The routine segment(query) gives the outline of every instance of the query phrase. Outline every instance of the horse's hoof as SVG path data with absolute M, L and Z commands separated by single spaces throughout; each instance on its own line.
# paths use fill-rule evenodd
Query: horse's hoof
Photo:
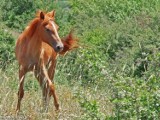
M 57 110 L 56 108 L 55 112 L 55 116 L 56 120 L 58 120 L 58 119 L 60 115 L 60 109 Z
M 55 110 L 56 115 L 59 115 L 60 111 L 61 111 L 59 107 L 58 109 Z
M 15 116 L 17 119 L 17 117 L 19 113 L 19 111 L 18 108 L 15 112 Z
M 55 112 L 58 113 L 60 112 L 60 109 L 56 109 Z

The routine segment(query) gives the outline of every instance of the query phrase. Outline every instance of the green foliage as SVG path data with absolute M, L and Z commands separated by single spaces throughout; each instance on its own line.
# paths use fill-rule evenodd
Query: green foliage
M 62 2 L 56 3 L 54 0 L 50 1 L 44 1 L 34 0 L 36 1 L 30 0 L 16 0 L 12 1 L 8 0 L 4 0 L 2 3 L 1 7 L 2 13 L 2 19 L 9 28 L 15 28 L 19 30 L 21 32 L 26 26 L 29 21 L 34 17 L 36 12 L 39 10 L 47 11 L 51 11 L 51 10 L 55 9 L 60 6 L 62 7 L 66 7 L 67 2 Z M 66 12 L 65 10 L 61 9 L 57 9 L 57 13 L 58 12 L 60 11 L 61 13 Z M 63 14 L 58 14 L 57 16 L 61 18 L 61 17 L 65 18 Z M 64 22 L 64 19 L 63 20 Z
M 75 95 L 75 96 L 78 100 L 79 103 L 81 107 L 84 112 L 84 113 L 81 117 L 82 120 L 99 120 L 104 119 L 107 117 L 100 111 L 99 106 L 96 100 L 90 100 L 84 95 L 85 94 L 81 92 L 77 92 Z
M 80 104 L 82 108 L 83 108 L 85 113 L 82 118 L 82 119 L 87 120 L 93 120 L 102 119 L 102 116 L 100 112 L 99 114 L 98 106 L 96 101 L 89 101 L 85 99 L 83 100 L 85 101 L 80 101 Z
M 119 82 L 118 82 L 115 80 L 112 81 L 112 85 L 114 85 L 114 89 L 115 88 L 113 93 L 112 101 L 115 105 L 115 109 L 116 115 L 115 113 L 115 118 L 122 118 L 126 119 L 132 116 L 132 118 L 137 119 L 158 119 L 159 109 L 160 111 L 159 107 L 160 103 L 158 99 L 159 99 L 160 95 L 158 92 L 159 80 L 153 76 L 151 77 L 153 78 L 148 79 L 145 81 L 141 79 L 125 78 L 125 79 L 120 76 L 117 76 L 118 80 L 119 78 Z
M 120 118 L 126 119 L 130 118 L 135 119 L 150 119 L 159 118 L 159 112 L 158 108 L 155 104 L 159 105 L 157 97 L 159 96 L 159 92 L 157 96 L 159 85 L 158 80 L 155 80 L 158 87 L 154 88 L 148 88 L 149 83 L 152 87 L 153 84 L 145 81 L 150 81 L 149 76 L 155 75 L 155 70 L 156 71 L 160 69 L 158 67 L 153 71 L 155 65 L 160 66 L 152 62 L 156 60 L 150 59 L 153 54 L 155 50 L 159 49 L 159 24 L 157 24 L 157 19 L 158 19 L 156 11 L 158 11 L 159 1 L 143 1 L 145 0 L 137 1 L 130 0 L 128 1 L 113 1 L 109 0 L 103 1 L 82 1 L 73 1 L 71 5 L 73 10 L 71 15 L 74 17 L 73 22 L 71 21 L 75 26 L 78 30 L 78 33 L 81 34 L 81 39 L 85 44 L 85 46 L 90 46 L 89 49 L 80 50 L 79 52 L 81 53 L 79 58 L 80 64 L 78 71 L 81 70 L 81 76 L 87 75 L 88 77 L 80 77 L 87 81 L 95 81 L 93 83 L 99 83 L 99 85 L 102 80 L 101 86 L 112 86 L 110 89 L 114 90 L 113 91 L 111 99 L 115 107 L 115 118 L 122 119 Z M 82 107 L 89 106 L 88 101 L 86 101 Z M 109 83 L 105 82 L 109 79 Z M 82 83 L 86 85 L 86 81 Z M 140 85 L 138 81 L 142 82 Z M 95 79 L 92 78 L 96 75 Z M 158 79 L 158 76 L 154 77 Z M 98 66 L 98 69 L 95 67 Z M 84 65 L 82 69 L 81 68 Z
M 6 31 L 4 30 L 6 29 L 1 29 L 0 32 L 0 68 L 6 69 L 4 68 L 8 67 L 9 63 L 13 62 L 14 58 L 15 58 L 14 55 L 14 45 L 13 47 L 14 43 L 14 38 Z
M 32 12 L 36 10 L 35 7 L 34 2 L 31 0 L 24 0 L 23 2 L 20 0 L 16 0 L 12 1 L 8 0 L 4 0 L 2 4 L 2 8 L 1 9 L 3 10 L 2 15 L 2 20 L 6 22 L 5 23 L 8 27 L 13 28 L 11 27 L 16 28 L 23 30 L 26 25 L 26 20 L 32 16 L 33 16 Z
M 90 17 L 96 17 L 107 16 L 108 19 L 112 21 L 122 21 L 125 19 L 131 18 L 135 15 L 143 12 L 145 13 L 149 13 L 157 11 L 159 6 L 160 6 L 160 1 L 158 0 L 153 0 L 155 1 L 149 0 L 98 0 L 100 1 L 92 0 L 85 1 L 83 0 L 78 0 L 74 1 L 74 0 L 72 1 L 72 5 L 75 9 L 75 13 L 74 15 L 78 14 L 82 14 L 84 13 L 88 15 Z

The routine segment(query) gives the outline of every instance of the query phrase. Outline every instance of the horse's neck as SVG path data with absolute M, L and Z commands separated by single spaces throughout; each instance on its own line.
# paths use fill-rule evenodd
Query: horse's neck
M 39 57 L 37 56 L 40 56 L 40 54 L 42 46 L 42 42 L 40 38 L 39 37 L 38 38 L 36 34 L 31 37 L 31 39 L 28 35 L 27 37 L 27 33 L 24 38 L 27 38 L 23 40 L 26 41 L 27 41 L 28 44 L 26 44 L 27 46 L 27 51 L 28 55 L 32 55 L 33 57 L 35 56 Z

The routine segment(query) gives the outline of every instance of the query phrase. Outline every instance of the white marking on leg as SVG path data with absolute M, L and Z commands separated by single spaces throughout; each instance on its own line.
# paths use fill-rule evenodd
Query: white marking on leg
M 20 85 L 23 81 L 24 77 L 24 75 L 23 75 L 20 80 Z
M 24 69 L 23 68 L 22 64 L 21 66 L 20 64 L 20 70 Z

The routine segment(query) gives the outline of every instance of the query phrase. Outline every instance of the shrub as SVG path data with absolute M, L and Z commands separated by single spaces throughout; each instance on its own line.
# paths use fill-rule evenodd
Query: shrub
M 99 108 L 98 102 L 97 101 L 92 99 L 88 99 L 87 96 L 83 95 L 85 94 L 83 93 L 79 91 L 80 92 L 75 93 L 75 97 L 77 98 L 79 103 L 81 107 L 84 112 L 84 113 L 81 117 L 82 120 L 103 120 L 107 118 L 107 116 L 103 115 L 105 114 L 101 112 Z
M 36 10 L 34 2 L 30 0 L 24 0 L 23 2 L 20 0 L 12 1 L 8 0 L 4 0 L 2 4 L 2 8 L 0 9 L 4 10 L 2 12 L 2 20 L 6 22 L 5 23 L 8 27 L 12 28 L 16 28 L 21 30 L 19 31 L 23 30 L 26 24 L 26 21 L 31 18 L 32 15 L 33 17 L 33 11 L 35 14 L 35 10 Z
M 112 84 L 114 87 L 113 96 L 111 100 L 114 103 L 115 107 L 115 118 L 121 118 L 126 119 L 130 118 L 139 119 L 158 119 L 160 110 L 159 107 L 160 104 L 158 99 L 160 98 L 158 90 L 159 89 L 157 85 L 159 84 L 159 79 L 154 76 L 144 81 L 143 79 L 127 78 L 122 77 L 121 75 L 117 75 L 118 81 L 113 79 Z
M 15 60 L 14 53 L 14 46 L 13 48 L 14 42 L 14 38 L 10 35 L 12 34 L 10 34 L 6 31 L 4 30 L 6 29 L 1 29 L 0 32 L 0 67 L 4 69 L 9 65 L 9 63 L 13 62 L 14 58 Z

